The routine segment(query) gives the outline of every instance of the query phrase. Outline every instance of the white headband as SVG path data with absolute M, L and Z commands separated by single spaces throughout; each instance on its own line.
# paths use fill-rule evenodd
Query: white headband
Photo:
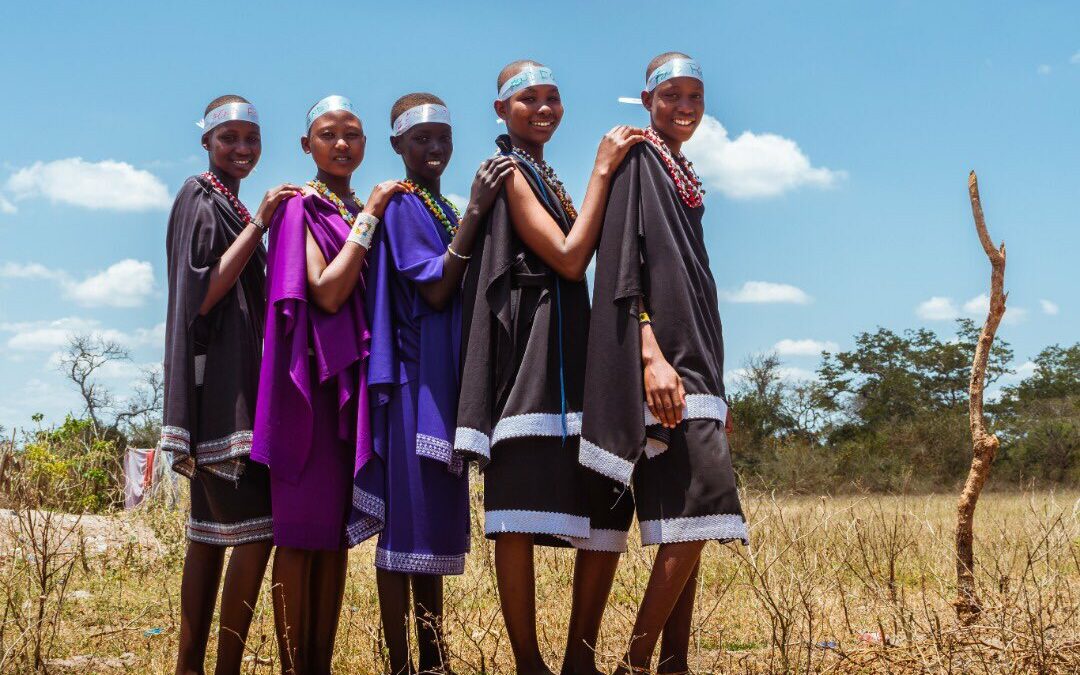
M 552 70 L 546 67 L 530 65 L 526 67 L 505 82 L 498 92 L 498 100 L 505 101 L 518 92 L 531 86 L 544 85 L 558 86 L 553 76 Z
M 331 95 L 322 99 L 312 107 L 307 116 L 307 125 L 306 130 L 309 131 L 314 121 L 319 117 L 329 112 L 340 110 L 345 110 L 354 116 L 359 120 L 360 118 L 349 99 L 343 96 L 337 95 Z
M 252 123 L 258 126 L 259 122 L 257 111 L 252 104 L 244 102 L 229 102 L 221 105 L 209 111 L 202 119 L 195 123 L 201 130 L 204 135 L 215 127 L 228 121 L 244 121 Z
M 703 75 L 701 67 L 695 60 L 686 58 L 675 58 L 657 67 L 647 79 L 646 90 L 651 92 L 661 83 L 669 79 L 680 77 L 691 77 L 703 82 Z
M 436 123 L 451 124 L 450 113 L 444 105 L 425 103 L 408 109 L 401 113 L 392 124 L 393 136 L 400 136 L 413 126 L 425 123 Z

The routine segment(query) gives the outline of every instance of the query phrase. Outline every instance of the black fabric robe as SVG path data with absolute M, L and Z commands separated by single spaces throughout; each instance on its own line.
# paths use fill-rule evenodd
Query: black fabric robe
M 642 296 L 653 321 L 653 330 L 663 355 L 681 377 L 687 394 L 686 419 L 718 419 L 722 427 L 726 413 L 723 379 L 724 350 L 715 283 L 710 268 L 702 230 L 703 207 L 691 209 L 682 202 L 657 150 L 645 141 L 632 148 L 612 179 L 597 258 L 588 354 L 580 461 L 591 469 L 627 485 L 642 454 L 657 455 L 666 448 L 666 433 L 645 407 L 637 299 Z
M 164 406 L 161 448 L 173 451 L 173 469 L 191 478 L 198 469 L 221 478 L 236 480 L 244 470 L 245 459 L 250 453 L 265 317 L 265 249 L 260 243 L 234 286 L 205 317 L 198 312 L 208 290 L 212 268 L 245 227 L 227 199 L 215 191 L 202 177 L 190 177 L 179 190 L 169 220 L 166 244 L 169 286 L 164 365 Z M 206 355 L 202 386 L 196 389 L 196 355 Z
M 587 282 L 561 279 L 521 242 L 513 230 L 504 187 L 490 211 L 463 285 L 463 370 L 454 447 L 478 459 L 482 468 L 492 459 L 492 447 L 502 440 L 532 436 L 545 437 L 576 437 L 580 432 L 580 414 L 583 398 L 589 307 Z M 554 192 L 519 162 L 519 170 L 565 234 L 572 226 Z

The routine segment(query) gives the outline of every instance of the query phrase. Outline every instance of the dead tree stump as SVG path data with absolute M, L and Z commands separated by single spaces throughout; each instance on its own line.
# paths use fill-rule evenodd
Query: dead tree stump
M 956 545 L 957 597 L 954 603 L 958 619 L 962 625 L 969 625 L 976 621 L 982 609 L 977 596 L 974 576 L 973 531 L 974 514 L 978 499 L 987 479 L 999 445 L 998 437 L 987 432 L 983 415 L 983 399 L 987 362 L 996 331 L 1005 312 L 1007 295 L 1003 290 L 1006 255 L 1005 245 L 995 248 L 986 227 L 979 194 L 976 174 L 973 170 L 969 176 L 969 194 L 978 237 L 991 265 L 991 288 L 989 312 L 982 328 L 975 351 L 969 384 L 969 422 L 973 447 L 972 463 L 962 492 L 958 501 Z

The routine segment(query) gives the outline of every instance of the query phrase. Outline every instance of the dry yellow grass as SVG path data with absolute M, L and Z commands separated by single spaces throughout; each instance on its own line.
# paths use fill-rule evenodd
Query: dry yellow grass
M 699 581 L 692 652 L 695 673 L 855 672 L 860 673 L 1072 673 L 1080 672 L 1080 505 L 1077 493 L 984 494 L 976 519 L 977 582 L 985 611 L 975 628 L 958 628 L 951 605 L 955 593 L 953 547 L 955 496 L 805 498 L 747 495 L 753 548 L 708 545 Z M 183 551 L 182 513 L 150 510 L 135 515 L 158 532 L 165 554 L 151 554 L 137 542 L 99 552 L 77 544 L 77 534 L 45 564 L 23 531 L 18 547 L 0 552 L 0 673 L 32 672 L 35 650 L 51 671 L 171 673 L 176 647 L 179 577 Z M 459 673 L 512 673 L 513 662 L 498 609 L 491 544 L 477 535 L 465 575 L 447 580 L 446 621 L 454 669 Z M 371 542 L 351 553 L 350 576 L 335 657 L 336 673 L 383 672 Z M 557 670 L 564 644 L 573 568 L 573 552 L 538 548 L 538 601 L 542 649 Z M 654 553 L 634 542 L 620 565 L 598 651 L 609 668 L 624 648 Z M 266 584 L 249 641 L 246 673 L 278 673 Z M 50 576 L 42 572 L 50 564 L 57 571 Z

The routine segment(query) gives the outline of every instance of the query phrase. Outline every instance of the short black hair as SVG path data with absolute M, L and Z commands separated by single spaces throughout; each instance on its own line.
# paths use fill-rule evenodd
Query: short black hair
M 238 95 L 230 94 L 217 97 L 207 105 L 204 112 L 204 116 L 214 109 L 222 105 L 230 103 L 250 103 L 248 100 Z
M 391 127 L 395 120 L 405 111 L 417 106 L 425 104 L 432 104 L 445 106 L 444 100 L 433 94 L 425 92 L 414 92 L 401 97 L 392 105 L 390 116 Z
M 684 53 L 672 51 L 674 52 L 666 52 L 655 57 L 649 62 L 646 71 L 645 79 L 647 80 L 657 68 L 674 59 L 679 58 L 691 59 L 692 57 Z
M 512 62 L 506 65 L 500 72 L 497 79 L 497 90 L 501 90 L 506 81 L 528 66 L 544 67 L 542 64 L 534 60 L 524 59 Z

